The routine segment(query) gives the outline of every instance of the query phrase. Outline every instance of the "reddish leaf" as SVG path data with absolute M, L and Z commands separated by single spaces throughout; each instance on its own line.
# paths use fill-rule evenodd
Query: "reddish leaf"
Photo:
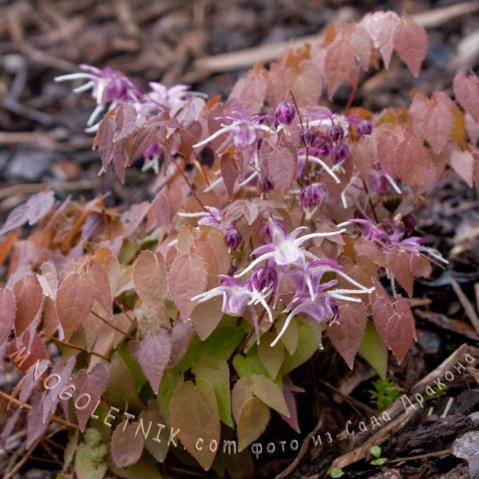
M 114 143 L 124 138 L 133 131 L 135 124 L 137 115 L 135 107 L 130 103 L 124 103 L 120 104 L 115 113 L 115 132 L 112 140 Z
M 91 281 L 95 286 L 95 294 L 105 313 L 108 319 L 113 315 L 113 302 L 110 281 L 106 269 L 98 262 L 94 260 L 91 260 L 88 267 L 88 274 Z
M 327 50 L 325 61 L 325 75 L 328 88 L 328 97 L 330 101 L 340 85 L 345 82 L 350 82 L 354 74 L 354 69 L 355 53 L 350 43 L 344 39 L 337 39 Z
M 51 191 L 44 191 L 46 192 L 41 192 L 34 195 L 24 204 L 19 206 L 12 210 L 8 216 L 4 226 L 0 230 L 0 236 L 28 222 L 29 225 L 34 225 L 48 213 L 54 204 L 54 193 Z
M 257 65 L 256 67 L 250 70 L 247 74 L 243 76 L 237 81 L 232 90 L 228 99 L 228 103 L 234 105 L 238 105 L 250 114 L 256 114 L 260 112 L 264 102 L 266 94 L 267 83 L 264 69 L 261 65 Z
M 113 159 L 113 145 L 114 147 L 113 139 L 115 132 L 115 121 L 113 117 L 107 114 L 102 120 L 99 126 L 94 142 L 94 146 L 97 146 L 99 149 L 102 166 L 100 174 L 105 172 Z
M 183 254 L 175 259 L 168 273 L 167 278 L 168 288 L 173 300 L 179 311 L 181 319 L 187 320 L 196 305 L 190 298 L 206 290 L 208 276 L 205 264 L 201 257 L 195 254 L 189 255 Z
M 371 37 L 374 47 L 379 50 L 383 59 L 386 68 L 388 69 L 393 50 L 393 42 L 396 31 L 399 27 L 401 21 L 397 14 L 389 11 L 390 12 L 379 12 L 367 14 L 361 21 L 360 24 L 364 27 Z
M 402 296 L 396 295 L 396 299 L 394 303 L 379 282 L 376 282 L 376 288 L 371 297 L 374 324 L 386 345 L 393 353 L 399 363 L 402 362 L 408 350 L 416 336 L 414 319 L 408 303 Z
M 101 363 L 97 363 L 90 371 L 83 369 L 77 373 L 74 383 L 76 388 L 75 393 L 75 402 L 77 407 L 74 408 L 78 423 L 83 432 L 88 422 L 90 416 L 94 411 L 97 406 L 97 404 L 106 388 L 108 380 L 108 370 L 105 365 Z
M 90 312 L 92 308 L 95 294 L 95 289 L 90 280 L 75 273 L 63 280 L 58 290 L 57 295 L 56 304 L 58 316 L 64 332 L 67 341 L 81 326 L 83 322 Z
M 479 79 L 476 75 L 472 74 L 468 76 L 462 71 L 455 76 L 453 83 L 453 91 L 456 99 L 464 110 L 471 115 L 472 118 L 477 122 L 479 122 Z
M 453 126 L 454 118 L 452 112 L 445 106 L 441 104 L 430 107 L 424 118 L 423 133 L 424 137 L 430 145 L 435 154 L 439 154 L 444 149 L 450 138 Z
M 328 336 L 334 347 L 343 358 L 351 369 L 353 370 L 354 360 L 361 344 L 364 332 L 367 322 L 367 311 L 363 303 L 357 304 L 345 304 L 340 307 L 339 316 L 339 322 L 331 326 L 327 329 Z
M 194 333 L 192 321 L 183 321 L 179 319 L 174 322 L 171 334 L 171 350 L 169 366 L 174 367 L 181 361 L 189 346 Z
M 17 308 L 15 326 L 17 336 L 21 336 L 35 318 L 42 304 L 43 296 L 43 290 L 36 276 L 32 274 L 28 274 L 21 280 L 14 284 L 13 289 L 15 296 Z
M 473 183 L 474 166 L 475 162 L 473 157 L 471 153 L 466 150 L 454 149 L 451 153 L 449 162 L 452 167 L 457 174 L 462 177 L 469 186 L 472 187 Z
M 153 335 L 147 336 L 140 341 L 134 340 L 129 343 L 129 349 L 132 355 L 136 358 L 151 386 L 154 394 L 157 395 L 163 373 L 169 361 L 171 352 L 171 340 L 167 331 L 161 328 Z
M 298 414 L 296 401 L 293 392 L 290 388 L 286 387 L 286 383 L 283 388 L 283 393 L 287 406 L 288 406 L 289 416 L 281 415 L 281 418 L 296 432 L 299 434 L 301 433 L 298 420 Z
M 394 35 L 394 47 L 400 58 L 408 67 L 414 76 L 417 77 L 419 73 L 422 63 L 426 56 L 428 45 L 428 41 L 427 34 L 423 27 L 419 25 L 410 17 L 403 17 Z
M 265 145 L 264 152 L 264 162 L 266 170 L 266 174 L 275 187 L 282 191 L 287 191 L 290 187 L 294 179 L 296 171 L 296 156 L 289 148 L 279 146 L 271 147 Z
M 369 69 L 370 59 L 372 51 L 372 42 L 370 37 L 367 31 L 362 25 L 358 24 L 354 24 L 350 33 L 349 32 L 350 43 L 354 49 L 356 58 L 359 63 L 364 71 L 366 71 Z
M 8 338 L 12 329 L 14 328 L 16 313 L 16 305 L 15 296 L 11 290 L 3 288 L 0 288 L 0 348 Z
M 44 384 L 49 381 L 50 388 L 43 397 L 41 404 L 41 411 L 42 421 L 48 422 L 54 413 L 60 399 L 60 395 L 64 390 L 71 393 L 73 388 L 69 387 L 67 390 L 65 387 L 70 384 L 71 375 L 76 362 L 76 356 L 71 356 L 65 364 L 61 362 L 55 365 L 50 375 L 44 378 Z
M 414 186 L 424 186 L 425 180 L 429 182 L 434 180 L 434 172 L 432 163 L 429 152 L 425 148 L 420 140 L 412 136 L 408 136 L 398 146 L 394 163 L 394 169 L 396 174 L 404 182 Z
M 144 446 L 144 438 L 142 434 L 137 434 L 138 423 L 134 422 L 131 423 L 123 422 L 116 427 L 111 438 L 111 455 L 114 462 L 118 467 L 126 467 L 136 463 L 140 459 Z
M 163 258 L 160 253 L 156 254 L 148 250 L 144 250 L 137 258 L 134 265 L 133 280 L 136 292 L 141 300 L 144 304 L 148 313 L 155 319 L 158 327 L 162 324 L 167 324 L 167 315 L 165 307 L 166 283 L 166 270 Z
M 399 246 L 389 251 L 387 255 L 388 266 L 397 281 L 410 297 L 413 295 L 413 282 L 414 280 L 412 272 L 412 265 L 411 260 L 414 253 L 411 253 L 400 248 Z

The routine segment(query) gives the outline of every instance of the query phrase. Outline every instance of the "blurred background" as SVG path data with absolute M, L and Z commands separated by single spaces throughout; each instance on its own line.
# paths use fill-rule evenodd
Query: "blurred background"
M 111 191 L 110 205 L 126 200 L 132 202 L 142 200 L 147 193 L 144 184 L 152 177 L 134 168 L 128 172 L 127 187 L 122 190 L 111 174 L 98 178 L 98 154 L 91 150 L 92 137 L 84 133 L 85 124 L 93 105 L 89 98 L 72 94 L 69 83 L 55 84 L 52 79 L 57 75 L 76 71 L 78 63 L 86 63 L 101 67 L 108 66 L 125 72 L 141 85 L 154 80 L 167 84 L 188 83 L 196 90 L 212 95 L 226 95 L 240 74 L 258 61 L 271 62 L 292 41 L 305 38 L 316 42 L 327 25 L 356 19 L 371 11 L 389 9 L 414 15 L 429 30 L 430 48 L 423 72 L 417 81 L 395 59 L 388 73 L 369 73 L 354 102 L 373 109 L 408 103 L 410 90 L 415 87 L 430 91 L 437 88 L 448 88 L 454 73 L 459 68 L 476 69 L 479 58 L 479 2 L 413 0 L 377 2 L 373 1 L 273 0 L 42 0 L 0 0 L 0 217 L 30 194 L 52 185 L 59 197 L 69 194 L 89 196 L 99 191 Z M 348 98 L 349 89 L 339 90 L 335 100 L 339 106 Z

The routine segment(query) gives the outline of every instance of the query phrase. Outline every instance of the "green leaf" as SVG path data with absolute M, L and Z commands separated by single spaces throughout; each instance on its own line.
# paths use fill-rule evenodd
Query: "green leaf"
M 220 417 L 224 424 L 232 428 L 234 424 L 231 412 L 230 376 L 227 361 L 215 361 L 209 358 L 203 358 L 192 370 L 197 379 L 202 379 L 211 385 L 215 393 L 216 399 L 217 399 Z
M 218 406 L 213 388 L 204 380 L 198 379 L 196 385 L 191 381 L 187 381 L 179 385 L 175 391 L 171 400 L 171 421 L 174 428 L 179 429 L 178 436 L 181 442 L 189 453 L 195 458 L 204 470 L 210 470 L 216 454 L 216 450 L 209 447 L 215 440 L 218 445 L 220 438 L 220 420 Z
M 201 341 L 196 335 L 193 339 L 188 349 L 179 366 L 180 370 L 185 371 L 189 369 L 195 364 L 199 362 L 201 358 L 206 357 L 220 361 L 229 359 L 233 353 L 241 343 L 246 333 L 244 327 L 240 325 L 236 325 L 237 318 L 225 316 L 213 333 L 204 341 Z
M 145 431 L 146 439 L 144 439 L 144 446 L 157 462 L 163 462 L 166 457 L 168 450 L 169 428 L 163 428 L 158 436 L 159 424 L 162 425 L 166 423 L 159 413 L 157 400 L 150 400 L 146 408 L 140 413 L 139 420 L 143 425 Z M 151 424 L 151 431 L 149 428 Z M 142 432 L 139 433 L 141 436 Z
M 233 359 L 233 365 L 236 371 L 240 377 L 248 377 L 252 375 L 256 374 L 264 376 L 269 376 L 268 372 L 262 364 L 258 356 L 258 349 L 256 345 L 251 349 L 249 350 L 246 356 L 242 354 L 237 354 Z
M 184 380 L 183 373 L 176 368 L 165 369 L 161 382 L 157 398 L 160 413 L 165 419 L 169 420 L 170 403 L 174 392 L 179 385 Z
M 287 329 L 281 338 L 280 342 L 283 344 L 289 354 L 290 355 L 294 354 L 296 350 L 298 345 L 299 335 L 299 329 L 298 324 L 296 319 L 293 319 L 289 325 Z M 284 314 L 282 314 L 275 323 L 276 334 L 280 332 L 283 326 L 287 316 Z
M 94 429 L 89 428 L 85 433 L 84 441 L 78 445 L 75 457 L 75 471 L 78 479 L 103 479 L 107 470 L 107 465 L 105 462 L 105 457 L 107 453 L 106 445 L 101 443 L 102 438 L 100 433 Z
M 284 416 L 289 417 L 290 415 L 281 387 L 279 386 L 268 377 L 260 375 L 254 375 L 249 378 L 253 394 L 266 404 L 268 406 Z
M 381 378 L 385 378 L 387 373 L 388 357 L 387 349 L 383 341 L 379 335 L 372 321 L 368 321 L 365 331 L 362 343 L 359 350 L 360 353 L 364 358 L 376 371 Z
M 140 391 L 143 386 L 147 381 L 147 379 L 142 370 L 137 360 L 131 354 L 128 347 L 128 343 L 125 341 L 118 350 L 118 352 L 123 361 L 128 368 L 135 382 L 138 391 Z
M 238 451 L 242 451 L 262 434 L 266 428 L 270 418 L 270 410 L 262 401 L 255 397 L 253 397 L 246 401 L 240 411 L 237 430 L 238 438 Z
M 376 458 L 380 458 L 381 456 L 382 451 L 380 446 L 375 445 L 370 448 L 369 451 L 372 456 Z
M 280 376 L 283 376 L 296 368 L 306 361 L 320 348 L 321 344 L 320 340 L 321 334 L 320 325 L 308 319 L 298 321 L 299 331 L 298 340 L 298 344 L 294 354 L 290 355 L 291 356 L 286 355 L 280 372 Z
M 148 454 L 144 453 L 140 461 L 137 463 L 126 468 L 120 468 L 115 465 L 112 460 L 109 463 L 109 467 L 115 475 L 124 479 L 136 479 L 140 478 L 157 479 L 162 479 L 163 476 L 159 473 L 157 469 L 157 465 L 154 459 Z
M 387 458 L 377 458 L 379 459 L 375 459 L 370 462 L 371 465 L 380 466 L 381 466 L 387 462 Z
M 261 362 L 266 369 L 270 377 L 275 380 L 283 363 L 285 355 L 284 347 L 282 343 L 280 342 L 273 347 L 269 346 L 274 339 L 275 335 L 269 332 L 262 336 L 260 345 L 258 347 L 258 356 Z
M 344 472 L 341 468 L 333 468 L 330 474 L 331 479 L 332 478 L 338 478 L 342 477 L 345 473 Z
M 138 396 L 138 387 L 133 376 L 131 371 L 118 352 L 115 352 L 110 363 L 110 367 L 107 388 L 103 396 L 106 402 L 121 409 L 124 408 L 125 402 L 126 400 L 132 409 L 141 409 L 143 406 Z M 139 369 L 138 365 L 135 367 Z

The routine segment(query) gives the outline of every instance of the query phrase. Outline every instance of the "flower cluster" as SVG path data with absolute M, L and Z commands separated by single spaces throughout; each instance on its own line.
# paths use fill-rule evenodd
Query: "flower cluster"
M 307 233 L 308 227 L 299 227 L 286 234 L 283 226 L 270 219 L 265 232 L 270 241 L 255 249 L 251 253 L 255 258 L 248 266 L 234 276 L 222 275 L 222 285 L 193 297 L 192 301 L 203 302 L 220 295 L 223 299 L 222 310 L 225 314 L 236 316 L 244 316 L 245 310 L 249 310 L 256 333 L 258 343 L 260 338 L 256 305 L 260 304 L 267 314 L 270 323 L 274 322 L 275 315 L 273 311 L 280 305 L 287 305 L 282 312 L 287 313 L 286 321 L 271 346 L 275 346 L 287 329 L 293 318 L 302 313 L 319 323 L 333 324 L 338 318 L 338 310 L 337 300 L 355 302 L 361 301 L 356 295 L 369 294 L 375 289 L 364 286 L 342 271 L 340 266 L 336 261 L 317 257 L 306 249 L 306 244 L 317 238 L 326 238 L 340 235 L 346 231 L 342 228 L 335 231 Z M 355 289 L 336 288 L 338 279 L 323 281 L 325 273 L 332 273 L 355 286 Z M 238 280 L 247 275 L 251 275 L 245 280 Z

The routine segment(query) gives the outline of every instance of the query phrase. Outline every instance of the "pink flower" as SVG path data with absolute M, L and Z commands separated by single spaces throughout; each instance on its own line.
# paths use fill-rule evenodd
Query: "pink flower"
M 309 231 L 309 227 L 299 227 L 287 234 L 273 221 L 269 222 L 272 239 L 270 243 L 259 247 L 254 250 L 252 254 L 258 257 L 254 260 L 240 273 L 235 276 L 240 277 L 248 273 L 260 263 L 271 258 L 277 266 L 281 266 L 297 264 L 303 265 L 306 257 L 317 259 L 313 254 L 304 249 L 303 244 L 309 240 L 315 238 L 335 236 L 344 232 L 346 230 L 340 230 L 329 232 L 319 232 L 298 236 L 303 232 Z
M 196 148 L 203 146 L 224 134 L 229 134 L 234 144 L 238 148 L 243 148 L 248 147 L 254 144 L 258 138 L 258 132 L 263 131 L 274 133 L 274 130 L 262 123 L 263 117 L 259 115 L 250 115 L 243 110 L 239 109 L 235 109 L 222 118 L 231 122 L 228 124 L 221 124 L 222 128 L 221 128 L 203 140 L 193 145 Z

